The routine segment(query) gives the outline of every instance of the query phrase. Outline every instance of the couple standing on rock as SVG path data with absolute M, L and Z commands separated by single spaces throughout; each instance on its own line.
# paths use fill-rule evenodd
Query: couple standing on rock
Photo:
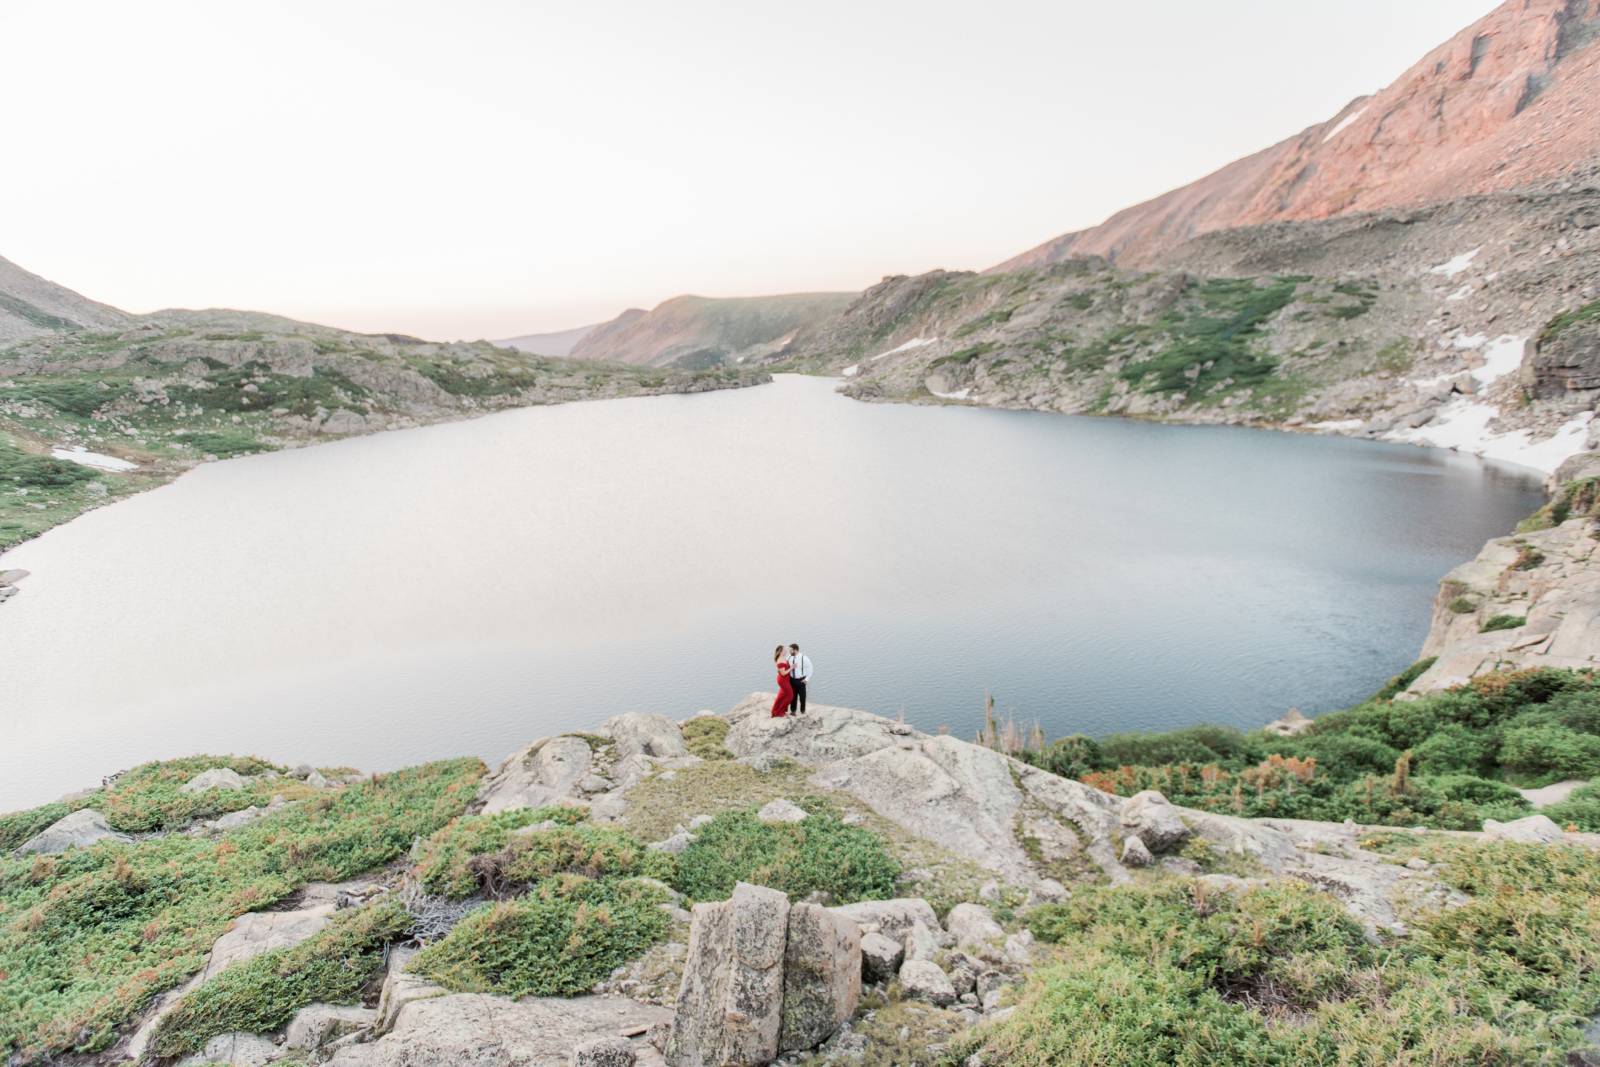
M 774 659 L 777 666 L 778 694 L 771 712 L 772 717 L 784 717 L 792 711 L 801 715 L 806 711 L 807 697 L 807 686 L 812 674 L 812 663 L 801 651 L 799 645 L 791 643 L 787 648 L 781 644 L 775 648 Z

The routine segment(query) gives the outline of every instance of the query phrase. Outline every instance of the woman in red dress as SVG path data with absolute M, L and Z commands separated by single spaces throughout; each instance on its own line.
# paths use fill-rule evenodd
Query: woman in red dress
M 774 657 L 777 669 L 778 694 L 771 711 L 771 717 L 785 717 L 793 701 L 794 692 L 790 677 L 790 665 L 784 654 L 784 646 L 778 645 Z

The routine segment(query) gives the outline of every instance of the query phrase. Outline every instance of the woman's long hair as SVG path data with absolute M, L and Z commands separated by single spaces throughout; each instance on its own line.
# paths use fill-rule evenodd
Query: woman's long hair
M 784 646 L 780 644 L 776 648 L 774 656 L 774 661 L 776 662 L 783 658 Z

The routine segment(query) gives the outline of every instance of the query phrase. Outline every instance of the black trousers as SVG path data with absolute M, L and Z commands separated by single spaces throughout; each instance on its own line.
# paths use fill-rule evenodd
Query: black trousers
M 790 708 L 802 713 L 806 710 L 807 690 L 807 684 L 805 680 L 792 678 L 791 683 L 794 693 Z

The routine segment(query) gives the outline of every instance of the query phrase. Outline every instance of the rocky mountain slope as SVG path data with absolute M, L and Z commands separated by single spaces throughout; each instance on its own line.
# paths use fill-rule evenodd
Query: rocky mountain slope
M 1503 191 L 1559 177 L 1600 157 L 1600 123 L 1594 122 L 1593 103 L 1600 92 L 1600 4 L 1594 0 L 1510 0 L 1421 59 L 1392 84 L 1370 97 L 1358 98 L 1328 120 L 1186 186 L 1116 214 L 1099 226 L 1058 237 L 997 266 L 997 272 L 1040 266 L 1076 256 L 1098 255 L 1127 266 L 1158 266 L 1183 242 L 1205 233 L 1279 221 L 1324 219 L 1346 214 L 1410 208 L 1470 195 Z
M 765 357 L 785 344 L 801 328 L 823 320 L 843 309 L 856 295 L 844 293 L 807 293 L 739 298 L 674 297 L 651 310 L 629 309 L 612 321 L 596 327 L 569 351 L 573 358 L 638 365 L 667 366 L 694 369 L 741 363 Z
M 134 317 L 108 305 L 98 303 L 25 270 L 0 256 L 0 346 L 37 335 L 74 329 L 117 328 L 129 324 Z
M 602 324 L 591 324 L 566 330 L 546 333 L 524 335 L 500 340 L 494 343 L 502 347 L 511 348 L 532 354 L 561 357 L 570 355 L 573 348 Z
M 599 398 L 724 388 L 764 381 L 764 372 L 732 369 L 666 370 L 584 363 L 533 355 L 483 342 L 442 344 L 395 334 L 360 334 L 257 312 L 171 310 L 136 316 L 100 306 L 0 262 L 0 306 L 38 310 L 30 336 L 0 342 L 0 550 L 96 505 L 165 481 L 198 462 L 333 438 L 452 419 L 509 407 Z

